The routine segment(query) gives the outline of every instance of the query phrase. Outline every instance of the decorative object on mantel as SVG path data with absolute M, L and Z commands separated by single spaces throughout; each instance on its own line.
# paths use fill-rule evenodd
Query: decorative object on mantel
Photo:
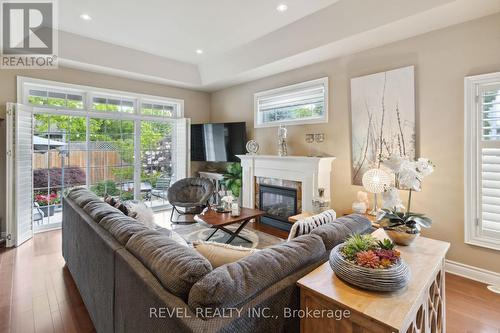
M 399 251 L 395 249 L 394 243 L 387 238 L 382 241 L 378 241 L 371 235 L 353 235 L 347 239 L 344 243 L 338 245 L 331 251 L 329 263 L 332 269 L 339 278 L 351 284 L 365 289 L 377 291 L 394 291 L 402 288 L 406 286 L 410 279 L 410 270 L 408 266 L 400 257 Z
M 368 214 L 376 216 L 379 209 L 378 206 L 378 198 L 376 194 L 383 193 L 386 188 L 390 185 L 390 175 L 384 171 L 380 169 L 370 169 L 363 175 L 362 182 L 365 189 L 369 192 L 374 194 L 374 198 L 373 209 Z
M 260 148 L 258 143 L 254 140 L 249 140 L 246 145 L 246 149 L 248 153 L 248 154 L 253 155 L 257 154 Z
M 368 195 L 366 192 L 362 191 L 358 191 L 357 194 L 357 200 L 353 202 L 352 206 L 352 210 L 354 213 L 361 214 L 365 214 L 367 210 L 369 207 L 369 202 Z
M 325 192 L 325 188 L 318 188 L 318 195 L 312 199 L 313 213 L 315 214 L 319 214 L 329 209 L 330 207 L 330 201 L 325 198 L 324 196 Z
M 434 170 L 434 166 L 432 162 L 425 158 L 420 158 L 416 161 L 412 161 L 406 158 L 392 157 L 382 163 L 394 172 L 394 182 L 395 186 L 386 188 L 383 197 L 384 205 L 384 209 L 377 214 L 377 219 L 385 230 L 388 236 L 396 243 L 400 245 L 410 245 L 420 233 L 420 228 L 423 227 L 427 228 L 431 226 L 432 220 L 423 214 L 411 212 L 411 203 L 412 191 L 421 191 L 421 185 L 423 178 L 431 174 Z M 403 189 L 409 191 L 407 207 L 405 211 L 399 193 L 398 189 Z
M 284 126 L 280 125 L 278 129 L 278 155 L 281 156 L 286 156 L 288 155 L 286 139 L 287 137 L 287 130 Z
M 317 143 L 315 144 L 320 144 L 324 142 L 326 137 L 324 133 L 316 133 L 312 134 L 306 134 L 305 137 L 305 142 L 308 144 L 309 148 L 309 155 L 307 156 L 314 157 L 323 157 L 320 155 L 322 155 L 319 149 L 318 149 L 313 145 L 311 144 Z
M 372 167 L 377 165 L 382 158 L 390 156 L 407 156 L 411 159 L 415 159 L 415 105 L 414 66 L 397 69 L 351 79 L 352 152 L 352 184 L 361 186 L 363 174 Z

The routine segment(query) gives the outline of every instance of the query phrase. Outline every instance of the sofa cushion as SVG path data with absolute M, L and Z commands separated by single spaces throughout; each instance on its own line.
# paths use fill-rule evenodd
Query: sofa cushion
M 114 215 L 123 216 L 123 213 L 117 209 L 111 206 L 100 200 L 92 200 L 86 204 L 83 208 L 86 213 L 90 215 L 95 222 L 99 223 L 105 216 L 110 215 Z
M 121 215 L 117 214 L 112 214 L 104 216 L 100 222 L 99 225 L 109 232 L 120 244 L 125 245 L 134 234 L 146 230 L 150 229 L 138 222 L 132 218 L 124 215 L 120 212 Z
M 363 234 L 371 231 L 372 227 L 371 223 L 364 215 L 352 214 L 350 215 L 341 217 L 335 220 L 334 222 L 326 224 L 312 230 L 311 234 L 320 236 L 325 246 L 327 251 L 329 251 L 342 242 L 349 236 L 353 234 Z
M 287 242 L 264 249 L 233 263 L 218 267 L 204 277 L 193 286 L 189 294 L 188 304 L 193 310 L 197 308 L 218 308 L 235 307 L 254 297 L 258 293 L 296 271 L 320 260 L 325 254 L 325 248 L 320 237 L 316 235 L 304 235 Z
M 190 290 L 193 285 L 212 270 L 212 266 L 206 259 L 191 248 L 183 246 L 178 243 L 174 240 L 155 230 L 146 230 L 138 233 L 131 237 L 125 247 L 148 268 L 153 273 L 163 286 L 166 289 L 173 294 L 186 300 Z
M 237 261 L 247 256 L 255 253 L 259 251 L 258 249 L 247 248 L 240 246 L 233 246 L 229 244 L 223 244 L 215 242 L 199 241 L 195 241 L 193 244 L 194 249 L 209 261 L 214 268 Z
M 92 192 L 85 188 L 81 187 L 73 189 L 68 193 L 67 197 L 73 200 L 78 206 L 83 208 L 86 204 L 90 202 L 90 201 L 99 200 L 99 198 Z

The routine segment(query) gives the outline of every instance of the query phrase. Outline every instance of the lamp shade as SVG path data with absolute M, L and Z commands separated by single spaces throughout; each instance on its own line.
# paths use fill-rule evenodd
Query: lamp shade
M 362 179 L 362 183 L 364 187 L 368 192 L 373 193 L 383 193 L 386 186 L 390 185 L 391 179 L 387 173 L 380 169 L 370 169 L 363 175 Z

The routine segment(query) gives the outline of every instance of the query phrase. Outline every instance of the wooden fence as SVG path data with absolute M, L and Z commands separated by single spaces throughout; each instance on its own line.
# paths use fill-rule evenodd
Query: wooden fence
M 85 171 L 87 162 L 87 154 L 90 160 L 90 183 L 93 184 L 100 181 L 107 180 L 117 180 L 117 176 L 113 175 L 112 170 L 121 166 L 124 164 L 120 157 L 119 153 L 115 151 L 93 151 L 89 152 L 83 151 L 74 151 L 70 152 L 69 156 L 65 157 L 57 151 L 51 151 L 44 153 L 35 153 L 33 156 L 33 169 L 43 169 L 62 168 L 63 166 L 66 168 L 80 168 Z

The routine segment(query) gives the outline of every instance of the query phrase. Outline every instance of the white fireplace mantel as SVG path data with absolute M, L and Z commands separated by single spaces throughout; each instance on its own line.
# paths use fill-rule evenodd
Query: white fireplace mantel
M 325 198 L 330 198 L 332 166 L 335 157 L 280 156 L 270 155 L 236 155 L 240 158 L 243 171 L 242 182 L 242 207 L 255 208 L 255 181 L 256 177 L 264 177 L 302 182 L 302 211 L 312 211 L 312 199 L 317 193 L 318 188 L 325 188 Z

